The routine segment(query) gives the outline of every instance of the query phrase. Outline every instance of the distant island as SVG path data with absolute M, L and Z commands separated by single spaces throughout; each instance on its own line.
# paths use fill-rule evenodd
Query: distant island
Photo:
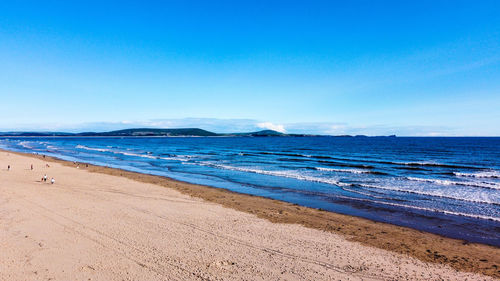
M 130 128 L 132 129 L 127 129 L 104 132 L 84 132 L 78 133 L 56 132 L 0 132 L 0 137 L 293 137 L 328 136 L 326 135 L 302 134 L 287 134 L 272 130 L 263 130 L 254 132 L 240 133 L 216 133 L 198 128 L 175 128 L 171 129 L 153 128 Z M 367 137 L 363 135 L 350 136 L 352 135 L 341 135 L 335 137 Z M 396 137 L 392 135 L 388 137 Z

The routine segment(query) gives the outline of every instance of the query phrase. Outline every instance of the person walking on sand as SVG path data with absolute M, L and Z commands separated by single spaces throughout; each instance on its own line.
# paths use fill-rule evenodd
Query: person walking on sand
M 46 182 L 47 180 L 47 175 L 45 174 L 43 178 L 43 181 Z
M 51 178 L 51 184 L 54 184 L 55 183 L 55 179 L 53 178 Z
M 10 166 L 9 164 L 7 170 L 10 171 Z
M 33 170 L 33 164 L 31 164 L 31 170 Z

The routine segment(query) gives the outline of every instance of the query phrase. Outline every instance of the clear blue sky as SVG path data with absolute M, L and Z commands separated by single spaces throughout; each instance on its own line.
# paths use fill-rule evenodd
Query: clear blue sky
M 291 132 L 429 135 L 500 135 L 500 1 L 382 1 L 160 1 L 156 2 L 98 1 L 1 1 L 0 9 L 0 130 L 42 129 L 75 130 L 86 128 L 95 130 L 132 126 L 187 126 L 200 124 L 207 129 L 222 131 L 259 128 L 274 128 Z

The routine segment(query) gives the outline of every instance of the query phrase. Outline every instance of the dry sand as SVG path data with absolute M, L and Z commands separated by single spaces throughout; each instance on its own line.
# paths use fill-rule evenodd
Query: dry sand
M 352 241 L 356 235 L 348 236 L 296 224 L 274 223 L 250 213 L 241 211 L 179 192 L 186 189 L 193 193 L 203 187 L 206 193 L 220 194 L 210 188 L 186 184 L 150 176 L 149 181 L 159 184 L 147 183 L 136 174 L 110 169 L 104 174 L 102 168 L 82 166 L 78 169 L 67 164 L 0 151 L 0 280 L 270 280 L 491 280 L 488 276 L 475 273 L 457 271 L 448 264 L 428 263 L 409 255 L 370 246 L 365 242 Z M 285 216 L 293 208 L 311 216 L 326 213 L 271 200 L 222 192 L 221 199 L 232 201 L 235 206 L 248 206 L 247 201 L 257 200 L 278 206 L 276 217 Z M 494 260 L 500 256 L 498 248 L 481 245 L 463 245 L 472 249 L 483 249 L 487 257 Z M 56 179 L 55 184 L 41 182 L 40 178 L 45 174 Z M 372 222 L 349 217 L 354 222 L 368 224 Z M 404 229 L 382 224 L 375 224 L 389 229 Z M 247 211 L 260 214 L 257 207 Z M 441 244 L 456 240 L 444 239 Z M 34 171 L 30 170 L 30 164 L 34 164 Z M 134 174 L 139 180 L 130 179 Z M 11 170 L 5 168 L 10 164 Z

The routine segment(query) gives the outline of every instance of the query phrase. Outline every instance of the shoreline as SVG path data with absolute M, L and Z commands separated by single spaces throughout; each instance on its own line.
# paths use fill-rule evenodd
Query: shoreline
M 428 233 L 405 227 L 372 221 L 367 219 L 310 208 L 272 199 L 238 193 L 218 188 L 187 183 L 164 177 L 99 166 L 78 162 L 80 170 L 86 170 L 90 172 L 124 177 L 135 181 L 157 185 L 179 191 L 184 194 L 218 204 L 228 208 L 255 215 L 274 223 L 299 224 L 309 228 L 320 230 L 343 236 L 346 240 L 361 243 L 361 244 L 410 256 L 425 262 L 448 265 L 457 270 L 484 274 L 496 278 L 500 278 L 500 248 L 482 244 L 472 243 Z M 68 167 L 76 168 L 73 162 L 58 159 L 52 157 L 11 151 L 0 149 L 5 152 L 39 159 L 49 162 L 55 162 Z

